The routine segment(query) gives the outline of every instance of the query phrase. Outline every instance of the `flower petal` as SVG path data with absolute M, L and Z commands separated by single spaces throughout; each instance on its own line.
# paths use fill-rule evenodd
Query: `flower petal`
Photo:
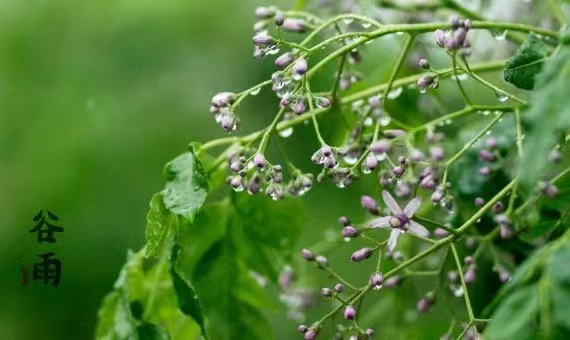
M 400 237 L 401 231 L 395 228 L 393 228 L 390 235 L 388 242 L 388 250 L 391 251 L 395 248 L 399 235 Z
M 422 237 L 428 237 L 430 233 L 424 226 L 412 220 L 410 220 L 408 224 L 408 230 L 415 234 Z
M 397 203 L 389 192 L 383 189 L 382 193 L 383 199 L 388 208 L 396 215 L 403 213 Z
M 383 217 L 377 218 L 369 222 L 369 227 L 372 228 L 380 228 L 390 226 L 390 221 L 392 217 L 390 216 L 385 216 L 387 217 Z
M 421 205 L 421 199 L 417 197 L 415 197 L 406 205 L 404 209 L 404 213 L 410 218 L 411 218 Z

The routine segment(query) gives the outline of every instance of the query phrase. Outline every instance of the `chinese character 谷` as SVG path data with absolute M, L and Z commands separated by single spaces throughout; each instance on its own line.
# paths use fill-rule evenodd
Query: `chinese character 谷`
M 43 210 L 39 210 L 41 211 L 32 219 L 37 223 L 35 227 L 30 230 L 31 233 L 34 232 L 38 233 L 38 242 L 42 243 L 43 242 L 55 243 L 56 240 L 53 234 L 56 232 L 63 232 L 64 228 L 55 225 L 46 220 L 46 216 L 44 215 Z M 57 216 L 49 211 L 47 211 L 47 215 L 50 220 L 54 221 L 58 221 L 59 219 Z

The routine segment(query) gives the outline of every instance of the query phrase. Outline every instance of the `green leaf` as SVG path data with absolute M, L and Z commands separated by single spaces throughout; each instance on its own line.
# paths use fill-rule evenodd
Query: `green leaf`
M 207 195 L 208 187 L 207 175 L 200 161 L 195 156 L 195 152 L 192 150 L 179 156 L 167 164 L 164 171 L 167 181 L 165 188 L 161 193 L 163 197 L 164 206 L 175 214 L 183 217 L 191 221 L 194 219 L 196 213 L 205 201 Z
M 175 244 L 172 249 L 172 253 L 170 270 L 170 274 L 172 278 L 172 282 L 177 295 L 177 298 L 180 310 L 185 314 L 191 316 L 198 324 L 205 339 L 208 339 L 205 328 L 204 319 L 199 301 L 191 284 L 187 282 L 180 276 L 175 268 L 178 259 L 178 255 L 181 249 L 179 245 Z
M 505 65 L 504 76 L 505 81 L 521 89 L 532 90 L 535 84 L 535 77 L 540 73 L 546 56 L 543 43 L 539 36 L 531 32 L 528 37 L 518 49 L 512 57 L 508 59 Z
M 521 114 L 527 127 L 524 144 L 523 157 L 518 169 L 518 176 L 523 186 L 528 190 L 533 190 L 537 182 L 545 172 L 548 163 L 547 158 L 557 140 L 557 132 L 570 127 L 570 97 L 567 92 L 570 87 L 570 46 L 563 46 L 544 66 L 543 72 L 538 77 L 535 91 L 533 92 L 530 109 Z
M 204 206 L 197 215 L 194 223 L 179 227 L 179 243 L 182 248 L 176 266 L 176 270 L 184 281 L 192 283 L 199 298 L 206 320 L 207 332 L 212 339 L 271 339 L 271 330 L 262 312 L 274 307 L 266 289 L 261 282 L 276 283 L 277 274 L 284 264 L 284 258 L 290 253 L 295 242 L 299 235 L 304 215 L 303 205 L 299 201 L 287 200 L 273 202 L 264 196 L 233 195 L 234 201 Z
M 127 261 L 123 267 L 111 293 L 106 296 L 98 314 L 98 324 L 96 330 L 96 339 L 186 339 L 193 340 L 200 331 L 193 319 L 185 315 L 179 310 L 175 292 L 170 278 L 168 258 L 170 247 L 166 247 L 159 260 L 155 258 L 149 259 L 144 256 L 144 249 L 135 254 L 129 253 Z
M 150 210 L 147 215 L 146 239 L 147 243 L 145 256 L 152 257 L 162 253 L 164 245 L 168 240 L 168 236 L 169 230 L 175 226 L 178 222 L 176 216 L 170 213 L 170 212 L 165 206 L 163 202 L 163 195 L 160 193 L 156 193 L 152 198 L 150 205 Z
M 520 289 L 511 294 L 503 301 L 494 314 L 492 319 L 486 332 L 487 339 L 536 339 L 537 326 L 535 320 L 538 314 L 539 304 L 539 291 L 537 285 L 532 285 Z
M 542 248 L 530 257 L 515 273 L 512 279 L 504 288 L 494 304 L 498 304 L 486 331 L 487 339 L 564 339 L 570 336 L 570 323 L 567 318 L 570 313 L 570 268 L 568 264 L 570 260 L 570 232 L 566 232 L 563 236 Z

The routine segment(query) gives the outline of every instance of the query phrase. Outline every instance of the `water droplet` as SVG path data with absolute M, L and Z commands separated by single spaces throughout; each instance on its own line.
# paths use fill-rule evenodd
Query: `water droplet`
M 261 87 L 258 87 L 258 88 L 254 90 L 249 93 L 252 96 L 254 96 L 260 93 Z
M 274 55 L 279 53 L 280 51 L 280 47 L 279 49 L 278 45 L 273 45 L 269 47 L 268 47 L 265 52 L 268 55 Z
M 508 31 L 507 30 L 495 29 L 496 30 L 492 30 L 491 33 L 494 38 L 499 41 L 505 40 Z
M 445 124 L 449 125 L 453 122 L 452 121 L 451 119 L 447 119 L 445 122 Z
M 363 122 L 364 126 L 368 126 L 367 127 L 372 125 L 373 123 L 373 119 L 370 117 L 366 117 Z
M 369 40 L 364 43 L 365 45 L 369 45 L 369 44 L 373 43 L 374 40 L 371 39 Z
M 483 117 L 484 116 L 488 116 L 491 112 L 487 110 L 486 110 L 482 112 Z
M 352 23 L 354 20 L 353 18 L 346 18 L 342 20 L 344 21 L 343 22 L 348 25 Z
M 386 159 L 387 157 L 386 153 L 382 153 L 380 154 L 376 154 L 376 159 L 380 162 Z
M 363 22 L 362 25 L 363 28 L 370 28 L 372 24 L 369 22 Z
M 467 80 L 469 77 L 469 75 L 465 73 L 458 75 L 457 78 L 458 80 L 463 81 Z
M 479 219 L 475 222 L 478 223 L 482 222 L 481 221 L 481 219 Z
M 387 115 L 382 116 L 384 117 L 380 117 L 378 121 L 381 126 L 385 126 L 389 125 L 391 121 L 391 117 Z
M 422 94 L 425 94 L 427 91 L 427 89 L 425 88 L 423 88 L 418 91 Z
M 403 32 L 396 32 L 395 34 L 399 36 L 403 35 L 405 33 Z
M 296 73 L 297 72 L 292 72 L 292 78 L 297 81 L 301 80 L 303 77 L 304 76 Z
M 292 135 L 294 131 L 292 127 L 284 129 L 279 132 L 279 135 L 284 138 L 290 137 Z
M 344 240 L 346 242 L 350 242 L 351 240 L 351 238 L 347 237 L 345 237 Z
M 506 94 L 500 92 L 496 92 L 495 94 L 498 101 L 502 102 L 506 102 L 509 98 Z
M 485 134 L 487 135 L 490 135 L 491 133 L 491 131 L 489 130 L 488 131 L 487 130 Z
M 463 296 L 464 293 L 463 288 L 461 285 L 454 284 L 450 284 L 450 286 L 449 287 L 455 297 L 459 297 Z
M 347 164 L 352 165 L 356 164 L 358 160 L 358 158 L 353 154 L 349 153 L 348 155 L 344 157 L 344 160 Z
M 387 97 L 390 99 L 395 99 L 399 97 L 402 93 L 403 92 L 403 88 L 401 87 L 397 87 L 399 88 L 394 89 L 389 92 Z

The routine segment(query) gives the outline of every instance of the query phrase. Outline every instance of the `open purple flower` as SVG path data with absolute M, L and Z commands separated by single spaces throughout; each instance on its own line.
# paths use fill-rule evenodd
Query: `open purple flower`
M 429 231 L 422 225 L 412 220 L 413 215 L 417 211 L 421 204 L 421 199 L 417 197 L 408 202 L 408 203 L 403 210 L 399 207 L 395 200 L 389 192 L 383 189 L 382 196 L 386 205 L 394 215 L 390 216 L 380 217 L 373 220 L 369 223 L 370 228 L 374 228 L 393 227 L 388 242 L 388 248 L 391 252 L 395 248 L 398 237 L 403 233 L 410 231 L 415 234 L 422 237 L 426 237 L 429 235 Z

